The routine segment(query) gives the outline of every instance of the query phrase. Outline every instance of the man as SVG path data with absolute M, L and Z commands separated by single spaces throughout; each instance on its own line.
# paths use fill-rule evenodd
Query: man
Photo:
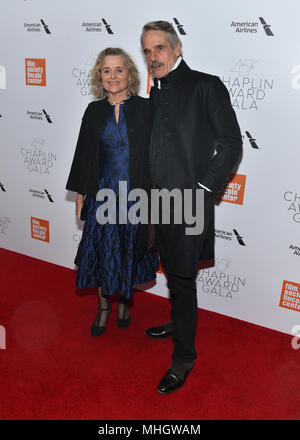
M 188 375 L 192 370 L 196 356 L 194 344 L 197 313 L 196 265 L 199 260 L 207 260 L 214 257 L 214 208 L 213 197 L 222 187 L 227 175 L 236 164 L 242 150 L 242 140 L 240 131 L 227 89 L 218 77 L 191 70 L 182 58 L 181 51 L 181 43 L 172 25 L 164 21 L 156 21 L 145 24 L 141 37 L 141 42 L 144 54 L 151 69 L 155 85 L 151 88 L 150 99 L 153 121 L 152 136 L 150 152 L 150 168 L 153 188 L 165 188 L 170 191 L 175 188 L 194 190 L 204 188 L 204 224 L 203 233 L 196 235 L 186 235 L 186 224 L 157 224 L 155 230 L 162 264 L 167 274 L 171 303 L 171 322 L 145 330 L 147 336 L 158 339 L 172 336 L 174 345 L 171 365 L 159 384 L 157 389 L 160 394 L 168 394 L 183 386 Z

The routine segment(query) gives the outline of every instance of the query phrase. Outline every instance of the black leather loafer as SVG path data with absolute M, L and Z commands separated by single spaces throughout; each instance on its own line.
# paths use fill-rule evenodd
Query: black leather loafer
M 146 332 L 145 332 L 148 337 L 159 339 L 164 339 L 172 336 L 172 328 L 171 323 L 168 323 L 161 326 L 152 327 L 147 329 Z
M 183 377 L 179 377 L 175 372 L 170 369 L 167 372 L 162 379 L 157 388 L 157 390 L 159 393 L 164 395 L 169 394 L 181 388 L 184 384 L 188 375 L 192 370 L 192 368 L 188 370 L 187 370 L 184 375 Z

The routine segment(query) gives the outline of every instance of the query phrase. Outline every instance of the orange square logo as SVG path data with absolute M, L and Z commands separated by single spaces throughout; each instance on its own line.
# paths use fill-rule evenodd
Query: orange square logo
M 150 93 L 151 88 L 154 84 L 150 69 L 150 64 L 148 64 L 148 68 L 147 81 L 147 94 L 151 94 Z
M 246 179 L 246 175 L 239 174 L 229 173 L 220 194 L 216 196 L 216 200 L 236 204 L 243 205 L 244 194 L 245 188 Z
M 26 85 L 42 86 L 46 86 L 46 59 L 33 59 L 27 58 L 26 57 L 25 62 Z
M 31 217 L 31 236 L 34 240 L 35 239 L 50 243 L 49 242 L 49 221 Z
M 299 311 L 300 311 L 300 284 L 298 283 L 293 282 L 284 280 L 282 288 L 280 301 L 279 306 L 285 308 L 292 310 Z

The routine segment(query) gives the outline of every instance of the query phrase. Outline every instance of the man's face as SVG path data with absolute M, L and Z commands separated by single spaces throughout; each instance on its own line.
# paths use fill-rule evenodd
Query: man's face
M 174 65 L 181 52 L 181 48 L 180 43 L 173 49 L 167 39 L 165 31 L 155 30 L 150 30 L 145 33 L 143 39 L 142 43 L 143 51 L 145 55 L 147 61 L 150 66 L 153 76 L 159 79 L 164 77 L 170 72 Z

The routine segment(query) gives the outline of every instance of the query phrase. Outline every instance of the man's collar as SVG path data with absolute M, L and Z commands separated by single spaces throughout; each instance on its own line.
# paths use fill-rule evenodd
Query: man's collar
M 175 70 L 179 65 L 182 60 L 183 59 L 181 55 L 177 58 L 177 59 L 173 67 L 170 71 L 169 73 Z M 161 82 L 160 79 L 157 79 L 157 86 L 160 90 L 161 86 Z

